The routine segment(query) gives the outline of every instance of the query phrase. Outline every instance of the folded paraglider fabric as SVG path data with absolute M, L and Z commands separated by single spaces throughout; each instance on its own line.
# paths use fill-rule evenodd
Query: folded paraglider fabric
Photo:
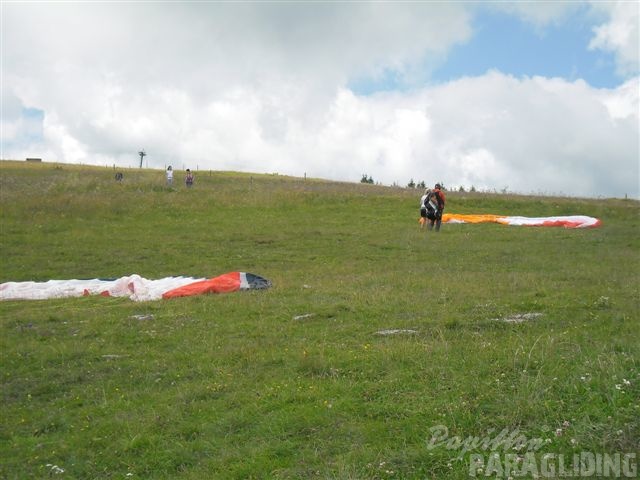
M 509 216 L 489 214 L 443 214 L 442 219 L 443 223 L 497 223 L 506 225 L 521 226 L 559 226 L 567 228 L 586 228 L 597 227 L 601 225 L 601 221 L 597 218 L 580 215 L 565 216 L 535 217 Z
M 198 281 L 173 289 L 162 294 L 163 299 L 213 293 L 227 293 L 239 290 L 256 289 L 262 289 L 270 287 L 270 282 L 256 275 L 242 272 L 231 272 L 211 279 Z
M 31 300 L 99 295 L 109 297 L 127 297 L 135 301 L 144 301 L 214 293 L 226 293 L 242 290 L 270 288 L 271 284 L 269 280 L 250 273 L 240 272 L 230 272 L 210 279 L 178 276 L 154 280 L 146 279 L 136 274 L 115 279 L 63 280 L 51 280 L 44 282 L 8 282 L 0 284 L 0 300 L 16 300 L 31 299 Z

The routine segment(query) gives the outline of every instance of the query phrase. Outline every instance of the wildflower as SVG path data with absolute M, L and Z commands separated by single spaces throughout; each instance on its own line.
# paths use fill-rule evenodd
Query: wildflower
M 555 432 L 556 436 L 561 436 L 563 432 L 564 431 L 560 428 L 557 428 Z
M 623 378 L 623 384 L 626 386 L 630 386 L 631 384 L 632 383 L 628 380 Z

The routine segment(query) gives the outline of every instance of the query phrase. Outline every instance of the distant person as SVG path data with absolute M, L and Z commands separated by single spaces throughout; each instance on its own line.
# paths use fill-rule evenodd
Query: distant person
M 435 210 L 434 208 L 435 204 L 430 204 L 429 201 L 431 197 L 431 189 L 427 188 L 422 196 L 420 200 L 420 222 L 421 228 L 424 228 L 431 217 L 435 220 Z
M 186 171 L 185 182 L 187 188 L 191 188 L 193 185 L 194 180 L 194 176 L 190 170 L 191 169 L 187 169 Z
M 166 172 L 166 178 L 167 184 L 168 186 L 172 186 L 173 178 L 173 170 L 171 165 L 169 165 Z
M 440 184 L 436 182 L 434 189 L 431 193 L 432 198 L 435 202 L 437 206 L 437 209 L 435 213 L 435 218 L 429 220 L 429 230 L 433 229 L 434 223 L 436 231 L 439 231 L 441 226 L 442 216 L 445 208 L 446 200 L 445 195 Z
M 115 175 L 115 179 L 117 182 L 121 182 L 123 179 L 123 173 L 121 172 L 117 172 Z

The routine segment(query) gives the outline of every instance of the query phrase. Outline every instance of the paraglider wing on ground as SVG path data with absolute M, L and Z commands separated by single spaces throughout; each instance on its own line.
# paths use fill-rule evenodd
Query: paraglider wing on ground
M 498 223 L 506 225 L 519 226 L 559 226 L 567 228 L 589 228 L 601 226 L 601 222 L 598 218 L 580 215 L 564 216 L 536 217 L 509 216 L 490 214 L 444 214 L 442 218 L 443 223 Z
M 145 301 L 214 293 L 227 293 L 241 290 L 258 289 L 265 289 L 271 286 L 270 281 L 257 275 L 244 272 L 230 272 L 210 279 L 187 277 L 168 277 L 156 280 L 146 279 L 136 274 L 115 279 L 61 280 L 51 280 L 44 282 L 8 282 L 0 284 L 0 300 L 31 300 L 99 295 L 107 297 L 127 297 L 135 301 Z

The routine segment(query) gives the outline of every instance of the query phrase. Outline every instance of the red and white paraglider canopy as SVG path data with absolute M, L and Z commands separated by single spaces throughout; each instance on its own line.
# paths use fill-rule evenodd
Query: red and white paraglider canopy
M 51 280 L 44 282 L 8 282 L 0 284 L 0 300 L 31 300 L 99 295 L 109 297 L 127 297 L 135 301 L 145 301 L 215 293 L 226 293 L 243 290 L 258 289 L 265 289 L 271 286 L 270 281 L 254 274 L 243 272 L 230 272 L 213 278 L 171 277 L 155 280 L 149 280 L 135 274 L 110 280 L 99 279 L 79 280 Z
M 589 228 L 601 226 L 601 222 L 598 218 L 580 215 L 565 216 L 535 217 L 509 216 L 489 214 L 442 214 L 442 223 L 496 223 L 515 226 L 541 226 L 545 227 L 552 226 L 558 226 L 568 228 Z

